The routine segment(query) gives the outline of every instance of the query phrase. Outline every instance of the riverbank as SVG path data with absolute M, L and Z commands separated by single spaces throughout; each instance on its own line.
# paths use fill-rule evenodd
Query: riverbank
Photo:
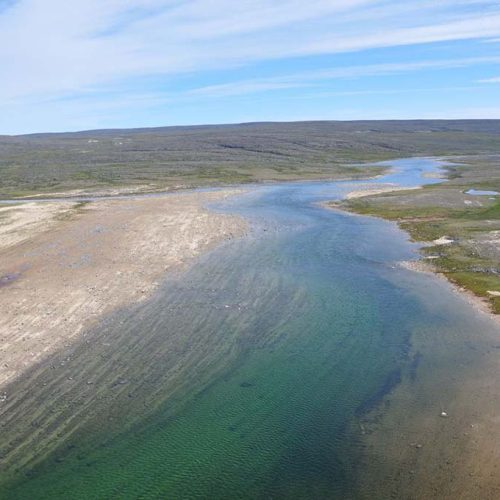
M 466 288 L 460 286 L 456 283 L 447 279 L 446 275 L 439 271 L 440 270 L 432 265 L 432 260 L 420 259 L 422 260 L 410 261 L 402 261 L 397 263 L 402 267 L 415 272 L 425 273 L 434 275 L 445 280 L 452 285 L 454 292 L 461 296 L 477 311 L 488 316 L 492 320 L 500 324 L 500 315 L 492 311 L 489 301 L 482 297 L 475 294 Z
M 165 273 L 182 267 L 195 257 L 220 242 L 243 234 L 246 226 L 240 218 L 213 212 L 204 208 L 207 203 L 216 202 L 241 192 L 235 189 L 212 192 L 195 192 L 147 198 L 107 199 L 83 203 L 71 202 L 30 203 L 0 206 L 0 337 L 2 341 L 0 352 L 0 388 L 62 348 L 67 347 L 103 317 L 122 307 L 143 301 L 152 294 Z
M 421 189 L 421 187 L 417 186 L 410 188 L 401 187 L 394 184 L 386 184 L 382 185 L 378 184 L 376 187 L 371 183 L 367 183 L 367 184 L 360 186 L 360 188 L 356 190 L 348 192 L 345 196 L 345 199 L 348 200 L 362 198 L 375 195 L 400 191 L 417 189 Z
M 349 193 L 343 201 L 333 202 L 330 206 L 359 214 L 376 216 L 395 221 L 404 230 L 409 233 L 413 241 L 425 243 L 421 251 L 427 268 L 444 276 L 460 290 L 464 290 L 478 298 L 474 302 L 480 309 L 485 303 L 494 314 L 500 314 L 500 196 L 470 194 L 470 188 L 498 189 L 500 178 L 496 168 L 496 158 L 482 157 L 465 159 L 460 164 L 447 167 L 447 181 L 439 184 L 427 185 L 420 189 L 405 190 L 390 187 L 366 186 L 365 190 Z

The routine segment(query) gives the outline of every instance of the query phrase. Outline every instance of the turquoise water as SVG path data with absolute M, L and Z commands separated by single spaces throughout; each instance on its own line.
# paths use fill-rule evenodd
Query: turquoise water
M 358 420 L 415 367 L 416 360 L 410 355 L 412 333 L 417 329 L 436 332 L 466 324 L 462 316 L 452 314 L 458 298 L 439 294 L 447 309 L 431 310 L 423 297 L 433 281 L 395 266 L 395 262 L 417 257 L 417 248 L 392 224 L 373 218 L 353 216 L 318 206 L 317 202 L 339 198 L 357 186 L 352 182 L 303 182 L 260 187 L 213 209 L 244 215 L 252 223 L 249 235 L 204 255 L 187 272 L 169 277 L 155 296 L 146 303 L 116 313 L 87 335 L 85 343 L 55 358 L 51 367 L 37 367 L 15 389 L 16 398 L 8 415 L 13 433 L 26 441 L 36 457 L 11 474 L 2 493 L 7 498 L 357 498 L 359 476 L 364 473 L 363 443 Z M 421 176 L 437 169 L 440 163 L 432 159 L 409 159 L 391 163 L 397 169 L 378 181 L 410 186 L 435 181 Z M 28 414 L 37 408 L 37 438 Z M 60 389 L 71 372 L 73 389 Z M 16 456 L 20 459 L 28 453 L 24 447 Z

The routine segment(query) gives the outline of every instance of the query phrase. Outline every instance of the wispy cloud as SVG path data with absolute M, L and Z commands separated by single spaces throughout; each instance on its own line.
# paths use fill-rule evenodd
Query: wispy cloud
M 0 95 L 6 98 L 71 91 L 145 75 L 172 75 L 216 68 L 227 68 L 262 60 L 363 50 L 373 48 L 471 38 L 500 36 L 500 5 L 495 1 L 434 1 L 418 0 L 403 3 L 395 0 L 313 0 L 305 3 L 301 0 L 283 0 L 272 2 L 265 0 L 185 0 L 74 0 L 20 0 L 0 14 L 0 65 L 2 72 Z M 482 8 L 471 9 L 476 3 Z
M 270 78 L 249 78 L 250 69 L 269 61 L 296 61 L 298 69 L 307 58 L 331 57 L 344 53 L 369 53 L 382 48 L 398 48 L 463 40 L 500 40 L 500 5 L 498 0 L 367 0 L 220 0 L 6 0 L 0 3 L 0 106 L 13 112 L 29 105 L 59 101 L 65 96 L 90 102 L 104 103 L 110 88 L 116 88 L 122 96 L 131 90 L 138 79 L 161 79 L 163 90 L 143 88 L 139 94 L 159 93 L 158 100 L 170 100 L 169 84 L 176 79 L 183 79 L 184 88 L 174 92 L 179 96 L 194 98 L 250 94 L 267 91 L 278 92 L 315 86 L 317 82 L 374 75 L 392 75 L 425 69 L 458 68 L 482 63 L 467 58 L 420 62 L 414 53 L 410 58 L 398 53 L 391 64 L 380 64 L 366 56 L 365 64 L 331 67 L 321 70 L 291 72 L 289 64 L 283 75 Z M 205 80 L 196 76 L 208 73 L 218 75 Z M 492 57 L 491 64 L 500 62 Z
M 311 84 L 306 82 L 298 82 L 275 81 L 271 80 L 256 81 L 245 81 L 207 86 L 193 89 L 182 93 L 183 95 L 195 97 L 200 96 L 223 97 L 240 95 L 263 92 L 283 90 L 288 89 L 301 88 L 311 86 Z
M 494 77 L 483 79 L 478 80 L 478 83 L 500 83 L 500 76 L 496 77 Z
M 246 80 L 201 87 L 188 91 L 187 95 L 222 96 L 228 96 L 271 91 L 297 87 L 310 87 L 314 82 L 377 76 L 400 74 L 430 69 L 441 70 L 487 64 L 500 64 L 500 56 L 492 56 L 490 57 L 479 57 L 448 59 L 428 60 L 400 63 L 373 64 L 348 66 L 290 74 L 271 78 Z M 492 80 L 481 80 L 481 82 L 488 82 Z

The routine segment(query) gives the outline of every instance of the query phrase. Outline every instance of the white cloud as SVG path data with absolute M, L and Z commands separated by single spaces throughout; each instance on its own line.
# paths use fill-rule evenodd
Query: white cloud
M 241 95 L 268 91 L 289 89 L 310 86 L 310 84 L 303 82 L 285 82 L 274 81 L 270 80 L 256 81 L 245 81 L 207 86 L 193 89 L 184 93 L 187 96 L 202 96 L 221 97 Z
M 20 0 L 0 13 L 0 93 L 3 101 L 19 98 L 57 96 L 67 92 L 77 92 L 131 78 L 152 75 L 172 75 L 216 68 L 226 68 L 268 59 L 334 53 L 381 47 L 461 39 L 500 36 L 500 7 L 496 1 L 457 0 L 453 2 L 445 0 L 401 2 L 394 0 L 276 0 L 272 2 L 264 0 L 130 0 Z
M 500 83 L 500 76 L 496 77 L 495 77 L 484 79 L 478 80 L 479 83 Z
M 428 69 L 440 70 L 486 64 L 500 64 L 500 57 L 478 57 L 419 61 L 404 63 L 394 63 L 348 66 L 284 75 L 277 77 L 237 81 L 228 83 L 201 87 L 192 90 L 186 93 L 193 96 L 210 96 L 214 97 L 238 95 L 290 88 L 308 87 L 314 85 L 314 82 L 327 81 L 339 79 L 349 79 L 363 77 L 400 74 Z
M 498 0 L 291 0 L 11 0 L 0 0 L 0 122 L 2 130 L 25 131 L 47 127 L 44 117 L 52 120 L 51 129 L 77 128 L 121 122 L 128 109 L 131 114 L 141 110 L 152 116 L 158 107 L 178 102 L 200 104 L 213 97 L 253 95 L 259 92 L 316 87 L 331 80 L 383 75 L 393 75 L 429 69 L 437 70 L 500 62 L 496 57 L 457 58 L 417 61 L 418 50 L 409 59 L 401 49 L 393 51 L 403 63 L 378 64 L 369 49 L 458 40 L 500 41 L 500 5 Z M 291 66 L 276 64 L 275 77 L 251 79 L 253 64 L 296 57 L 293 67 L 306 68 L 300 63 L 308 57 L 366 50 L 365 64 L 334 66 L 323 70 L 297 71 L 278 69 Z M 224 70 L 205 79 L 199 78 L 204 71 Z M 487 55 L 493 53 L 494 47 L 479 44 Z

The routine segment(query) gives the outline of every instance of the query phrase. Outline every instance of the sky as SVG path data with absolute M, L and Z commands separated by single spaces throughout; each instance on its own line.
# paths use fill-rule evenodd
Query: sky
M 445 118 L 500 118 L 500 0 L 69 0 L 0 0 L 0 135 L 94 129 L 266 121 Z

